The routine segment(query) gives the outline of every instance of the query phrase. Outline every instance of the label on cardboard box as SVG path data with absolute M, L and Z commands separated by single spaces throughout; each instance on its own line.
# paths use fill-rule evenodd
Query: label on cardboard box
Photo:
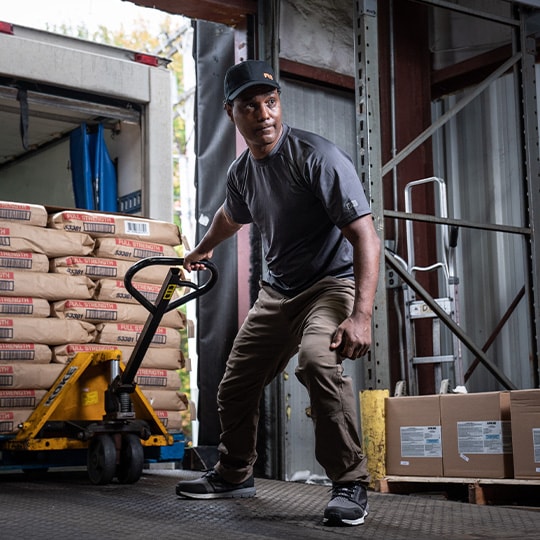
M 460 455 L 475 454 L 511 454 L 511 441 L 510 422 L 506 421 L 467 421 L 465 422 L 457 422 L 458 444 L 458 450 Z
M 441 426 L 404 426 L 400 427 L 401 449 L 401 457 L 413 458 L 422 457 L 434 457 L 438 458 L 442 457 L 441 434 Z
M 535 463 L 540 463 L 540 428 L 533 428 L 532 431 L 533 438 L 534 460 Z

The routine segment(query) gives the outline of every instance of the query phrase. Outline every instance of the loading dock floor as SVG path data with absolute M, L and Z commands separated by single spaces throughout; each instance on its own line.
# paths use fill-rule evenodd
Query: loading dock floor
M 23 538 L 27 540 L 81 540 L 134 539 L 177 540 L 218 539 L 222 540 L 253 539 L 313 540 L 350 537 L 381 540 L 488 539 L 509 539 L 540 538 L 540 507 L 487 506 L 446 500 L 424 494 L 404 495 L 370 492 L 370 513 L 364 525 L 350 528 L 325 527 L 321 523 L 322 512 L 329 498 L 329 487 L 256 478 L 257 496 L 251 499 L 199 501 L 183 499 L 175 495 L 174 488 L 179 479 L 198 477 L 199 472 L 181 470 L 151 469 L 145 471 L 141 479 L 133 486 L 114 483 L 97 487 L 89 482 L 86 471 L 50 471 L 40 478 L 32 478 L 20 473 L 0 473 L 0 506 L 1 512 L 0 539 L 7 540 Z

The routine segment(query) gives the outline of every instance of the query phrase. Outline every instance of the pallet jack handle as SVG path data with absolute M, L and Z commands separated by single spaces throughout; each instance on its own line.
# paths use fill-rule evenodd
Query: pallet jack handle
M 175 285 L 168 296 L 165 290 L 165 298 L 167 301 L 163 313 L 170 311 L 183 305 L 191 300 L 204 294 L 210 290 L 215 284 L 218 278 L 218 274 L 216 266 L 210 261 L 204 260 L 197 263 L 203 265 L 206 269 L 210 271 L 210 276 L 202 285 L 186 280 L 180 280 L 180 270 L 178 267 L 183 265 L 184 259 L 171 257 L 148 257 L 140 260 L 131 266 L 127 271 L 125 275 L 124 282 L 125 286 L 129 293 L 145 307 L 150 313 L 155 315 L 158 312 L 160 300 L 163 295 L 159 294 L 155 304 L 149 301 L 133 284 L 133 280 L 136 274 L 145 267 L 157 265 L 170 266 L 169 272 L 175 275 L 174 283 L 169 283 L 169 279 L 165 280 L 163 287 L 168 289 L 168 286 Z M 169 301 L 176 287 L 186 287 L 194 290 L 193 291 L 172 302 Z
M 184 259 L 172 257 L 148 257 L 137 262 L 130 267 L 126 273 L 124 280 L 125 286 L 129 293 L 149 311 L 149 315 L 125 369 L 112 381 L 106 394 L 106 402 L 105 407 L 107 413 L 117 412 L 123 408 L 122 397 L 133 392 L 135 388 L 134 379 L 164 314 L 208 292 L 216 284 L 218 277 L 217 267 L 209 261 L 204 260 L 197 263 L 205 267 L 203 271 L 209 271 L 210 275 L 207 280 L 200 284 L 181 279 L 181 274 L 179 266 L 183 265 Z M 150 302 L 133 284 L 134 277 L 143 268 L 155 265 L 170 266 L 169 270 L 155 303 Z M 184 287 L 192 290 L 192 291 L 171 302 L 174 293 L 178 287 Z

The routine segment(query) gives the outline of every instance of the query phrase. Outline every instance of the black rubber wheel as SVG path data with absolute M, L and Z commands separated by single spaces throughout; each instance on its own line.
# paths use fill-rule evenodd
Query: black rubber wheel
M 122 443 L 119 460 L 116 470 L 116 475 L 119 482 L 123 484 L 131 484 L 137 482 L 140 478 L 142 474 L 144 465 L 144 451 L 139 437 L 131 433 L 122 435 Z
M 110 483 L 114 477 L 116 469 L 116 449 L 115 444 L 111 436 L 107 435 L 94 436 L 89 445 L 87 463 L 88 474 L 91 482 L 97 485 L 102 485 Z

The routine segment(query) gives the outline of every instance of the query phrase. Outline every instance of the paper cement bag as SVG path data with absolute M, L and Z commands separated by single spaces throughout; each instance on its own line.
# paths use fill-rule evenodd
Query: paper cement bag
M 115 214 L 104 214 L 75 211 L 63 211 L 49 216 L 48 226 L 55 229 L 62 229 L 69 232 L 87 233 L 94 238 L 105 237 L 133 238 L 151 242 L 160 243 L 174 246 L 181 244 L 180 232 L 177 226 L 172 223 L 161 221 Z
M 23 271 L 43 272 L 47 273 L 49 270 L 49 260 L 46 254 L 30 252 L 12 252 L 0 250 L 0 270 L 12 270 Z
M 96 289 L 94 295 L 94 299 L 102 301 L 109 301 L 136 304 L 140 303 L 125 289 L 124 280 L 105 279 L 96 280 Z M 132 284 L 140 293 L 144 297 L 151 303 L 155 304 L 161 289 L 162 284 L 137 282 L 133 281 Z M 184 288 L 176 288 L 170 300 L 172 302 L 183 296 Z
M 133 263 L 111 259 L 91 257 L 85 257 L 69 256 L 65 257 L 55 258 L 50 261 L 50 272 L 68 274 L 74 276 L 86 276 L 92 279 L 109 278 L 123 278 L 126 272 Z
M 38 343 L 50 345 L 58 345 L 66 343 L 75 342 L 87 343 L 93 341 L 96 333 L 96 327 L 88 322 L 69 320 L 64 320 L 56 318 L 13 318 L 0 318 L 0 342 Z
M 70 255 L 87 255 L 91 253 L 94 247 L 94 241 L 89 235 L 77 233 L 75 234 L 68 234 L 63 231 L 8 222 L 0 221 L 0 248 L 5 251 L 28 251 L 45 254 L 49 257 L 60 257 Z
M 182 432 L 184 423 L 183 417 L 181 411 L 174 411 L 154 410 L 154 412 L 159 419 L 163 424 L 166 429 L 170 432 Z
M 63 300 L 52 303 L 52 313 L 58 318 L 81 320 L 94 323 L 111 322 L 123 322 L 135 324 L 144 324 L 150 315 L 149 311 L 141 305 L 137 305 L 109 302 L 74 300 Z M 160 322 L 162 326 L 179 329 L 183 328 L 183 321 L 180 313 L 176 310 L 172 310 L 164 314 Z
M 112 345 L 92 343 L 70 343 L 52 347 L 52 363 L 69 364 L 79 353 L 83 354 L 106 351 L 110 351 L 118 353 L 118 358 L 125 362 L 126 356 L 126 352 L 133 349 L 130 347 L 121 347 Z
M 68 257 L 53 258 L 50 262 L 50 271 L 56 273 L 65 273 L 75 276 L 86 276 L 92 279 L 110 278 L 123 279 L 129 268 L 133 265 L 133 261 L 125 261 L 114 259 L 91 257 L 68 256 Z M 141 269 L 136 275 L 139 280 L 157 284 L 162 284 L 168 273 L 168 266 L 163 266 L 154 265 Z
M 38 364 L 44 364 L 52 362 L 52 352 L 50 347 L 44 344 L 30 343 L 0 343 L 0 363 L 7 363 L 20 362 Z
M 121 354 L 121 359 L 124 364 L 128 363 L 133 353 L 134 347 L 90 343 L 88 344 L 67 344 L 54 347 L 52 351 L 52 361 L 54 362 L 66 364 L 72 361 L 76 354 L 80 352 L 90 352 L 106 350 L 118 350 Z M 181 350 L 177 349 L 163 348 L 155 348 L 151 347 L 147 349 L 140 367 L 174 370 L 184 368 L 185 362 Z
M 62 364 L 68 364 L 74 359 L 77 354 L 82 353 L 89 353 L 105 351 L 116 351 L 121 353 L 120 348 L 113 345 L 105 345 L 93 343 L 70 343 L 68 344 L 59 345 L 52 348 L 52 362 Z M 123 360 L 123 353 L 118 356 Z
M 0 410 L 5 409 L 26 408 L 31 409 L 35 408 L 46 394 L 48 390 L 38 389 L 6 389 L 0 390 Z
M 0 408 L 0 434 L 7 434 L 16 432 L 19 429 L 19 425 L 28 420 L 34 409 L 27 409 L 1 410 Z
M 178 255 L 174 247 L 166 244 L 161 244 L 126 238 L 97 238 L 93 254 L 97 257 L 113 258 L 124 260 L 135 261 L 149 257 L 168 257 L 177 258 Z
M 42 205 L 12 202 L 0 201 L 0 220 L 5 221 L 16 222 L 34 226 L 45 227 L 48 219 L 48 214 L 46 208 Z
M 181 382 L 180 377 L 177 371 L 151 368 L 141 368 L 136 372 L 135 381 L 140 387 L 154 387 L 168 389 L 179 390 Z
M 34 272 L 12 271 L 4 271 L 0 270 L 0 291 L 3 296 L 16 297 L 29 297 L 42 298 L 51 301 L 67 298 L 76 299 L 91 299 L 94 293 L 95 287 L 95 282 L 84 276 L 72 276 L 60 274 Z
M 95 300 L 106 301 L 121 302 L 137 304 L 138 302 L 128 291 L 125 287 L 123 280 L 107 279 L 101 279 L 96 281 L 96 289 L 94 295 Z M 132 284 L 148 301 L 154 304 L 158 296 L 161 289 L 161 285 L 144 283 L 134 281 Z
M 185 367 L 185 361 L 181 349 L 165 348 L 149 348 L 145 354 L 142 362 L 141 367 L 146 368 L 153 368 L 169 370 L 177 370 Z M 126 361 L 131 356 L 125 355 Z
M 36 317 L 49 317 L 51 309 L 48 301 L 40 298 L 24 297 L 14 297 L 0 296 L 0 317 L 13 316 Z
M 38 366 L 29 364 L 12 364 L 0 365 L 0 388 L 27 389 L 42 389 L 49 390 L 65 367 L 61 365 L 52 363 Z
M 126 323 L 103 323 L 96 326 L 98 332 L 95 339 L 96 343 L 115 345 L 131 346 L 135 346 L 140 336 L 143 329 L 143 325 L 130 324 Z M 151 340 L 150 347 L 167 348 L 180 348 L 181 340 L 180 334 L 178 330 L 159 325 Z
M 158 389 L 150 387 L 140 387 L 140 389 L 154 410 L 174 410 L 178 411 L 187 410 L 189 406 L 189 401 L 186 395 L 182 392 L 169 389 Z

